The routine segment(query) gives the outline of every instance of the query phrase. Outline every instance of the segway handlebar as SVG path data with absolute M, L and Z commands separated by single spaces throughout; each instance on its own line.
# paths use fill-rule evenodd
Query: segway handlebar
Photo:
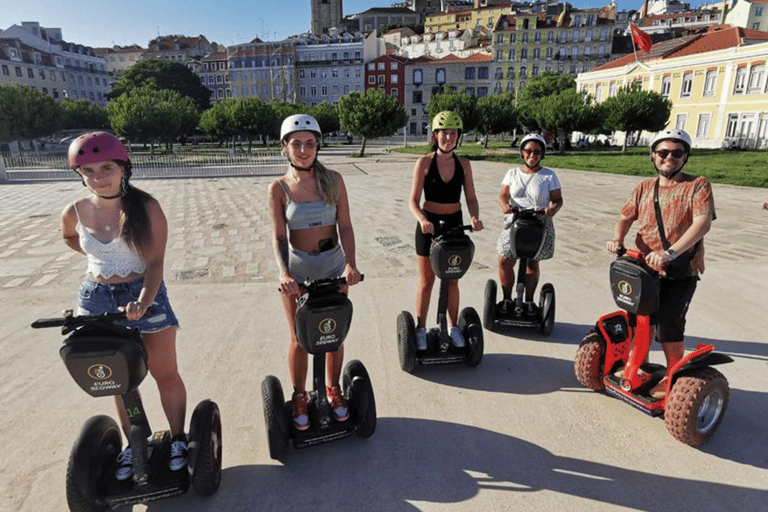
M 79 327 L 90 324 L 113 324 L 114 322 L 127 319 L 125 311 L 118 311 L 110 312 L 94 315 L 74 315 L 73 310 L 69 309 L 64 311 L 61 317 L 49 318 L 42 318 L 35 321 L 31 324 L 31 328 L 38 328 L 63 327 L 63 331 L 69 332 Z M 154 308 L 150 307 L 145 314 L 154 315 Z
M 302 283 L 298 284 L 302 293 L 306 293 L 308 291 L 313 291 L 325 287 L 333 287 L 347 284 L 346 278 L 340 275 L 339 277 L 314 280 L 306 280 Z M 364 274 L 360 274 L 360 282 L 364 281 Z M 282 287 L 278 287 L 278 291 L 282 293 Z
M 452 232 L 473 231 L 472 225 L 463 225 L 457 226 L 445 227 L 445 221 L 441 220 L 435 228 L 434 237 L 438 237 L 446 234 Z

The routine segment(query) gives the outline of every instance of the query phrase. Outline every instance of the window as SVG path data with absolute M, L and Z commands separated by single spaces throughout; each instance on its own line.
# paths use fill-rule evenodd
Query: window
M 571 53 L 571 58 L 574 60 L 578 59 L 578 55 L 579 51 L 578 47 L 573 47 Z
M 559 50 L 559 59 L 564 61 L 567 55 L 567 51 L 566 48 L 562 47 Z
M 375 69 L 375 63 L 372 62 L 368 64 L 368 70 L 370 71 L 374 71 Z
M 30 78 L 34 78 L 34 70 L 31 68 L 27 68 L 28 73 L 28 77 Z M 82 77 L 80 77 L 81 79 L 81 84 L 82 82 Z
M 377 78 L 377 83 L 380 88 L 384 87 L 385 83 L 385 76 L 383 75 L 378 75 Z
M 306 96 L 306 87 L 304 86 L 300 86 L 299 89 L 299 95 L 303 97 L 304 96 Z
M 516 42 L 516 33 L 512 32 L 511 34 L 510 32 L 509 40 L 510 44 L 512 44 Z
M 522 50 L 521 48 L 521 60 L 523 60 L 523 61 L 527 60 L 528 54 L 528 50 L 527 48 L 523 48 Z
M 413 91 L 412 94 L 412 103 L 417 104 L 421 104 L 423 100 L 423 92 L 421 91 Z
M 509 61 L 515 61 L 515 51 L 514 49 L 510 49 L 509 52 Z
M 678 114 L 676 118 L 675 127 L 678 130 L 686 131 L 687 117 L 689 116 L 686 114 Z
M 478 68 L 478 79 L 488 79 L 489 77 L 489 69 L 487 66 L 483 66 Z
M 566 31 L 561 31 L 560 34 L 559 41 L 560 43 L 564 43 L 567 42 L 567 35 L 568 35 Z
M 591 42 L 592 38 L 592 30 L 585 30 L 584 39 L 585 42 Z
M 397 70 L 398 68 L 398 62 L 393 61 L 393 62 L 390 63 L 390 69 L 393 70 Z
M 528 43 L 528 33 L 526 32 L 525 31 L 522 35 L 522 43 Z
M 608 93 L 608 97 L 612 97 L 616 96 L 617 89 L 617 85 L 615 82 L 611 82 L 609 85 Z
M 475 88 L 469 87 L 465 89 L 466 94 L 469 95 L 474 96 L 475 94 Z
M 332 77 L 334 78 L 338 78 L 338 68 L 333 68 L 331 74 Z
M 753 65 L 750 70 L 747 88 L 747 92 L 751 94 L 760 92 L 762 88 L 762 85 L 765 68 L 764 64 L 759 65 Z
M 662 97 L 669 97 L 671 86 L 671 75 L 667 75 L 662 78 L 661 91 L 660 93 Z
M 396 88 L 392 88 L 390 91 L 390 96 L 393 97 L 397 98 L 398 96 L 398 89 Z
M 385 62 L 378 62 L 377 65 L 377 70 L 382 71 L 386 70 L 385 69 Z
M 554 43 L 555 38 L 555 34 L 554 31 L 549 31 L 547 34 L 547 43 Z
M 607 29 L 604 28 L 600 30 L 600 41 L 606 41 L 608 38 L 608 33 Z
M 474 79 L 475 75 L 475 68 L 471 67 L 467 67 L 466 69 L 465 67 L 465 79 L 468 80 Z
M 248 89 L 246 85 L 242 85 L 241 88 L 241 97 L 246 97 L 247 95 Z
M 477 96 L 480 97 L 487 96 L 488 94 L 488 88 L 486 87 L 479 87 L 477 91 Z
M 738 114 L 729 114 L 728 119 L 726 131 L 726 137 L 734 137 L 737 135 L 738 119 Z
M 520 78 L 522 79 L 526 77 L 526 66 L 521 66 L 520 69 Z
M 703 97 L 711 97 L 715 95 L 715 89 L 717 77 L 717 73 L 714 69 L 706 72 L 703 93 Z
M 423 71 L 420 69 L 414 69 L 413 72 L 413 82 L 415 85 L 419 85 L 423 83 Z
M 683 74 L 682 84 L 681 89 L 681 98 L 689 98 L 691 95 L 693 75 L 691 72 L 688 72 Z
M 552 49 L 551 47 L 546 49 L 546 57 L 549 61 L 550 60 L 553 58 L 554 52 L 553 47 Z
M 513 67 L 509 67 L 508 69 L 507 78 L 509 79 L 513 79 L 515 75 L 515 68 Z
M 324 86 L 321 86 L 321 95 L 326 96 L 328 95 L 328 88 L 326 85 L 322 85 Z
M 445 68 L 438 68 L 435 73 L 435 79 L 436 83 L 440 84 L 444 84 L 446 81 L 446 73 Z
M 697 127 L 696 137 L 701 138 L 707 138 L 709 130 L 709 126 L 710 122 L 711 114 L 707 113 L 703 113 L 699 115 Z
M 2 65 L 2 74 L 6 76 L 9 76 L 10 74 L 9 67 L 6 65 Z
M 376 79 L 375 75 L 369 75 L 368 78 L 368 84 L 372 85 L 376 83 Z
M 595 90 L 595 101 L 599 103 L 602 99 L 602 85 L 598 84 L 597 83 Z
M 398 84 L 398 75 L 396 74 L 391 74 L 390 77 L 390 84 Z
M 598 58 L 602 58 L 605 57 L 605 47 L 604 45 L 600 45 L 598 49 Z
M 311 86 L 310 88 L 310 92 L 311 96 L 317 96 L 317 87 L 315 86 Z
M 591 49 L 589 46 L 585 46 L 584 49 L 584 56 L 585 58 L 589 58 L 591 54 Z
M 735 81 L 734 86 L 733 94 L 740 94 L 744 93 L 745 84 L 746 78 L 746 65 L 737 69 Z
M 540 59 L 541 53 L 541 52 L 540 48 L 535 48 L 533 52 L 533 56 L 534 60 L 536 60 Z
M 579 40 L 580 34 L 579 30 L 574 30 L 572 34 L 572 41 L 574 42 L 578 42 Z
M 541 41 L 541 32 L 537 31 L 536 33 L 535 31 L 534 39 L 535 43 L 540 43 Z

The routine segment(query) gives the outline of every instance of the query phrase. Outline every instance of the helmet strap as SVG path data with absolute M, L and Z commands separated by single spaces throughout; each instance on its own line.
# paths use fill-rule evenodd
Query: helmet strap
M 314 165 L 317 160 L 316 158 L 314 163 L 309 167 L 305 168 L 306 167 L 300 167 L 296 165 L 289 159 L 289 165 L 293 168 L 301 172 L 305 172 L 309 173 L 310 172 L 314 169 Z

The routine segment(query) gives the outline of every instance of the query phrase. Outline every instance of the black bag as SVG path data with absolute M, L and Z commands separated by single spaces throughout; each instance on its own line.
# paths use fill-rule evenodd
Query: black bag
M 667 264 L 665 271 L 666 277 L 673 279 L 683 279 L 690 276 L 689 266 L 691 262 L 697 253 L 701 244 L 701 239 L 695 245 L 679 255 L 673 260 Z M 671 245 L 666 237 L 664 227 L 662 221 L 662 216 L 659 204 L 658 190 L 659 186 L 659 180 L 657 178 L 654 191 L 654 202 L 656 218 L 660 237 L 665 250 L 669 248 Z

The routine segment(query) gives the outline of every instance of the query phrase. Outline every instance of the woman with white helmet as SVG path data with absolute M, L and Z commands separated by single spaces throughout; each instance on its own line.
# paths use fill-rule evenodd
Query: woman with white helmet
M 184 430 L 186 407 L 186 389 L 177 369 L 176 348 L 176 333 L 179 323 L 170 305 L 163 279 L 164 263 L 167 235 L 167 221 L 160 204 L 152 196 L 130 184 L 131 164 L 127 150 L 114 135 L 104 132 L 91 132 L 76 138 L 69 147 L 68 164 L 79 176 L 91 195 L 67 206 L 62 213 L 62 238 L 70 248 L 87 256 L 88 262 L 85 278 L 79 289 L 78 314 L 98 314 L 124 309 L 129 325 L 139 328 L 147 350 L 149 370 L 156 381 L 173 439 L 169 466 L 172 471 L 179 471 L 187 467 L 187 448 Z M 117 480 L 126 480 L 132 476 L 132 451 L 129 445 L 118 457 L 116 476 Z M 128 440 L 131 426 L 124 408 L 118 400 L 121 424 Z M 153 313 L 146 314 L 151 305 Z
M 471 166 L 468 160 L 455 155 L 454 151 L 460 139 L 463 127 L 462 119 L 455 111 L 445 111 L 437 114 L 432 123 L 432 150 L 415 163 L 409 205 L 412 213 L 417 221 L 415 240 L 418 270 L 416 343 L 418 351 L 427 349 L 426 326 L 426 317 L 429 307 L 430 297 L 435 278 L 429 259 L 430 246 L 437 223 L 444 220 L 445 227 L 461 226 L 463 221 L 460 198 L 463 189 L 474 232 L 482 230 L 483 225 L 479 218 L 479 208 L 474 185 Z M 465 341 L 457 323 L 459 304 L 458 279 L 450 279 L 447 310 L 450 328 L 449 332 L 454 346 L 465 347 Z M 422 191 L 425 197 L 421 204 Z
M 540 165 L 546 153 L 546 143 L 544 138 L 537 134 L 529 134 L 523 137 L 519 147 L 523 165 L 508 170 L 503 179 L 499 199 L 501 210 L 506 216 L 504 227 L 497 243 L 499 270 L 499 276 L 503 297 L 503 304 L 508 307 L 514 287 L 515 274 L 514 268 L 518 256 L 513 252 L 508 225 L 512 219 L 513 209 L 530 209 L 539 210 L 544 213 L 545 229 L 545 236 L 542 249 L 536 257 L 529 260 L 526 268 L 524 301 L 528 304 L 528 315 L 537 313 L 533 298 L 540 276 L 539 261 L 552 258 L 554 254 L 555 231 L 552 218 L 560 209 L 563 204 L 561 185 L 554 171 Z
M 294 408 L 293 424 L 297 430 L 307 430 L 309 426 L 306 385 L 308 355 L 298 343 L 295 330 L 296 299 L 300 293 L 300 285 L 303 281 L 345 276 L 348 285 L 359 283 L 360 275 L 356 267 L 354 234 L 351 222 L 347 193 L 342 175 L 328 169 L 316 159 L 322 134 L 318 122 L 311 116 L 304 114 L 288 116 L 281 125 L 281 143 L 283 152 L 288 158 L 289 168 L 285 175 L 271 183 L 269 187 L 269 201 L 273 231 L 273 250 L 280 274 L 280 287 L 290 333 L 289 358 L 289 372 L 294 389 L 292 397 Z M 327 395 L 336 419 L 343 422 L 349 418 L 348 408 L 340 389 L 339 382 L 343 361 L 343 347 L 337 351 L 326 353 Z
M 643 181 L 637 186 L 621 208 L 620 217 L 615 226 L 614 238 L 606 243 L 607 250 L 616 253 L 624 246 L 624 239 L 634 221 L 639 222 L 635 243 L 637 249 L 646 255 L 645 259 L 649 266 L 663 272 L 660 284 L 660 303 L 656 318 L 656 338 L 662 345 L 669 370 L 684 356 L 684 334 L 687 310 L 696 288 L 699 276 L 704 270 L 704 252 L 703 239 L 716 216 L 711 184 L 706 178 L 694 176 L 681 172 L 689 158 L 692 146 L 690 136 L 682 130 L 673 129 L 658 132 L 651 143 L 650 158 L 658 176 Z M 648 393 L 654 398 L 663 398 L 667 381 L 666 377 Z

